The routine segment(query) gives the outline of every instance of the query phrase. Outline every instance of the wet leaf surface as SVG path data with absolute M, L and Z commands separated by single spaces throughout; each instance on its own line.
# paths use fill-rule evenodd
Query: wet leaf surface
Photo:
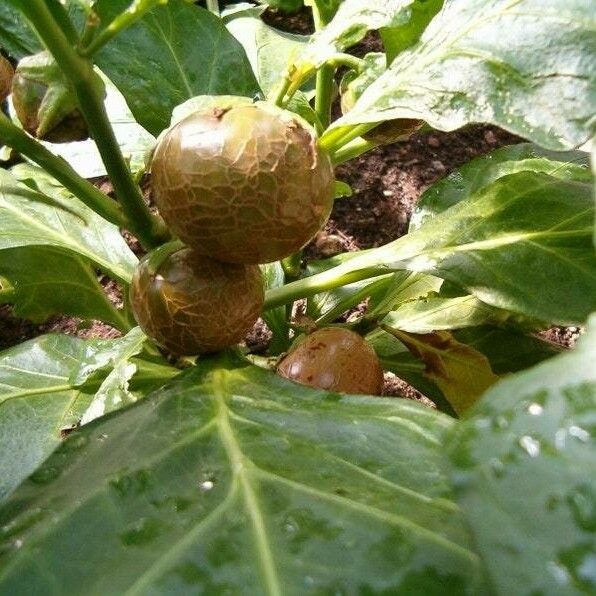
M 8 499 L 0 511 L 0 591 L 51 590 L 63 593 L 149 592 L 170 593 L 193 590 L 245 594 L 314 594 L 339 591 L 410 593 L 475 594 L 479 587 L 476 560 L 445 482 L 440 437 L 452 423 L 450 418 L 408 402 L 329 394 L 300 387 L 231 356 L 205 360 L 165 389 L 132 407 L 74 432 L 41 468 Z
M 592 594 L 596 588 L 596 465 L 594 433 L 596 429 L 596 319 L 592 318 L 588 334 L 580 339 L 576 349 L 495 385 L 470 412 L 470 416 L 451 431 L 448 449 L 454 468 L 452 482 L 495 594 Z

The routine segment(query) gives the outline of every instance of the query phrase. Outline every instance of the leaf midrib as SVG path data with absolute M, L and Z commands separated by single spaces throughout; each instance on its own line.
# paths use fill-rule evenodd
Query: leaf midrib
M 259 563 L 265 584 L 266 592 L 271 596 L 282 596 L 283 592 L 279 581 L 271 547 L 268 540 L 264 521 L 257 496 L 247 471 L 252 466 L 252 462 L 245 457 L 235 436 L 230 423 L 228 408 L 225 398 L 226 370 L 218 370 L 213 373 L 213 393 L 217 408 L 216 423 L 220 439 L 228 456 L 232 470 L 232 474 L 238 481 L 243 494 L 245 507 L 252 525 L 253 536 L 258 554 Z

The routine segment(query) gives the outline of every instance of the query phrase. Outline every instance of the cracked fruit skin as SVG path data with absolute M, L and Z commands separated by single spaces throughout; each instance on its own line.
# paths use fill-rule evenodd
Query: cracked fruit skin
M 294 347 L 290 351 L 278 366 L 277 371 L 279 375 L 304 385 L 326 390 L 351 394 L 362 394 L 381 395 L 383 388 L 383 371 L 378 358 L 372 347 L 357 333 L 343 328 L 329 327 L 318 330 L 307 336 Z
M 183 248 L 167 256 L 157 267 L 153 268 L 147 257 L 140 263 L 135 272 L 130 290 L 130 297 L 135 319 L 146 334 L 169 351 L 177 355 L 191 355 L 215 352 L 239 342 L 253 326 L 261 312 L 264 298 L 264 289 L 261 271 L 257 265 L 245 265 L 225 264 L 199 254 L 189 248 Z
M 296 252 L 310 240 L 328 219 L 334 199 L 334 175 L 330 158 L 318 145 L 315 133 L 307 123 L 294 114 L 265 104 L 248 104 L 190 114 L 162 136 L 154 153 L 151 167 L 153 195 L 161 215 L 175 235 L 199 252 L 225 262 L 236 263 L 266 263 L 284 258 Z

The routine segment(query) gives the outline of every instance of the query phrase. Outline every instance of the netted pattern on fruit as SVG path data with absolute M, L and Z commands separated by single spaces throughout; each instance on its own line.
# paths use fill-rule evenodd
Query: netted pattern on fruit
M 213 352 L 238 343 L 253 326 L 262 309 L 264 295 L 262 275 L 257 265 L 245 265 L 223 264 L 198 254 L 190 249 L 183 249 L 171 255 L 161 264 L 156 272 L 151 272 L 146 262 L 141 263 L 135 274 L 131 288 L 131 299 L 136 320 L 147 335 L 174 354 L 185 355 Z
M 334 193 L 333 169 L 329 158 L 318 146 L 313 133 L 287 114 L 250 105 L 189 116 L 164 135 L 155 152 L 152 164 L 152 174 L 154 197 L 161 214 L 174 233 L 197 251 L 222 261 L 234 263 L 266 263 L 286 257 L 303 247 L 325 223 L 331 210 Z

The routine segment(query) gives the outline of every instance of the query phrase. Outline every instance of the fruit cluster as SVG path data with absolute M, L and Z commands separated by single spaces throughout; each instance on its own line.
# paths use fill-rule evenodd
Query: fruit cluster
M 185 247 L 149 255 L 137 269 L 131 288 L 131 299 L 137 323 L 157 342 L 176 354 L 194 354 L 216 351 L 239 342 L 258 319 L 264 300 L 263 282 L 258 264 L 284 259 L 302 248 L 324 224 L 330 213 L 334 195 L 334 178 L 331 160 L 318 144 L 314 131 L 296 115 L 260 102 L 195 112 L 173 126 L 160 137 L 152 158 L 151 177 L 153 197 L 161 215 L 172 232 L 184 243 Z

